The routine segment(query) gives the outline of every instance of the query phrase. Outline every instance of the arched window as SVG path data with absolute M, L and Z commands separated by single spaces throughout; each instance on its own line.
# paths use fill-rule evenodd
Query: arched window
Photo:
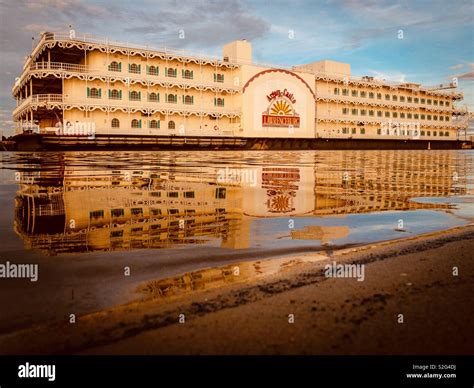
M 158 68 L 159 67 L 151 65 L 153 66 L 149 66 L 148 70 L 148 74 L 153 75 L 158 75 Z
M 149 127 L 152 128 L 159 128 L 158 121 L 156 120 L 151 120 L 149 124 Z
M 191 79 L 193 78 L 193 74 L 192 71 L 188 70 L 185 70 L 183 76 L 183 78 L 187 79 Z
M 149 94 L 149 101 L 156 102 L 158 101 L 158 97 L 157 93 L 153 92 Z
M 119 128 L 120 126 L 120 122 L 117 118 L 113 118 L 111 122 L 112 129 L 113 128 Z
M 118 62 L 114 61 L 112 61 L 109 66 L 109 71 L 114 71 L 118 72 L 122 69 L 120 69 L 120 64 Z
M 131 73 L 139 74 L 140 72 L 140 66 L 136 64 L 132 63 L 134 64 L 130 64 L 129 71 Z
M 133 119 L 131 123 L 131 127 L 134 128 L 140 128 L 140 121 L 136 119 Z
M 131 91 L 130 94 L 130 100 L 136 101 L 140 100 L 140 93 L 136 91 Z
M 108 98 L 118 100 L 121 98 L 121 93 L 116 89 L 112 89 L 110 92 L 110 97 Z
M 170 77 L 176 77 L 176 70 L 172 68 L 168 68 L 167 71 L 167 76 Z
M 89 94 L 91 98 L 100 98 L 100 93 L 98 88 L 91 88 L 90 90 L 90 94 Z
M 189 105 L 193 104 L 193 100 L 192 96 L 186 95 L 184 99 L 184 103 L 188 105 Z
M 216 98 L 215 103 L 216 106 L 222 106 L 220 107 L 224 106 L 224 99 L 222 98 Z
M 168 124 L 168 129 L 173 130 L 176 128 L 176 125 L 174 121 L 169 121 Z
M 170 103 L 176 103 L 177 101 L 177 100 L 176 96 L 172 94 L 168 94 L 167 98 L 167 102 Z

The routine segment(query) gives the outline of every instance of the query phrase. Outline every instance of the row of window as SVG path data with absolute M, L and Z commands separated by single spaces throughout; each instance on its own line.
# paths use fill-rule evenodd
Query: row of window
M 434 121 L 451 121 L 449 116 L 436 115 L 428 114 L 422 114 L 407 112 L 409 113 L 401 112 L 393 112 L 387 111 L 383 112 L 379 110 L 376 113 L 377 117 L 395 118 L 408 119 L 435 120 Z M 352 108 L 353 109 L 346 108 L 342 108 L 342 113 L 345 115 L 349 115 L 349 110 L 352 115 L 368 116 L 373 117 L 375 116 L 375 111 L 371 110 Z
M 122 71 L 122 62 L 113 61 L 109 64 L 108 69 L 109 71 L 120 72 Z M 141 74 L 141 64 L 132 63 L 128 65 L 128 72 L 134 74 Z M 146 65 L 146 74 L 158 76 L 159 74 L 159 67 L 152 65 Z M 177 77 L 178 68 L 171 68 L 165 67 L 165 76 L 175 78 Z M 193 79 L 193 70 L 186 69 L 182 69 L 181 74 L 183 79 Z M 220 73 L 214 73 L 214 82 L 224 83 L 224 74 Z
M 87 87 L 87 97 L 100 99 L 102 96 L 102 92 L 101 88 L 91 88 Z M 108 89 L 108 98 L 112 100 L 122 100 L 122 90 L 114 89 Z M 130 101 L 141 101 L 141 91 L 129 91 L 129 97 L 128 97 Z M 147 94 L 147 100 L 150 102 L 160 102 L 160 93 L 151 92 Z M 178 94 L 165 94 L 165 102 L 170 103 L 178 103 Z M 182 95 L 182 103 L 188 105 L 194 105 L 194 96 L 188 95 Z M 225 104 L 224 98 L 216 97 L 214 100 L 214 106 L 218 106 L 223 107 Z
M 439 136 L 437 135 L 442 136 L 449 137 L 449 132 L 447 131 L 428 131 L 422 130 L 418 133 L 422 136 Z M 357 128 L 353 127 L 353 128 L 342 127 L 342 133 L 345 134 L 357 134 Z M 411 130 L 400 129 L 398 132 L 398 135 L 407 136 L 415 135 L 415 133 Z M 365 128 L 362 127 L 358 129 L 360 134 L 364 134 L 366 133 Z M 383 129 L 379 128 L 377 130 L 377 134 L 380 135 L 382 134 L 382 130 Z
M 451 102 L 442 100 L 430 99 L 408 96 L 402 96 L 386 94 L 384 96 L 385 101 L 397 101 L 410 103 L 431 105 L 438 106 L 444 106 L 449 107 Z M 369 92 L 356 90 L 351 90 L 344 88 L 342 90 L 339 88 L 334 88 L 334 95 L 340 95 L 347 96 L 366 98 L 382 100 L 382 93 Z

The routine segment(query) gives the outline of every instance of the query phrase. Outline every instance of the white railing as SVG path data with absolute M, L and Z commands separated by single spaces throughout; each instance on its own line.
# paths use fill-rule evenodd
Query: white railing
M 202 60 L 213 61 L 223 64 L 229 63 L 230 64 L 239 64 L 234 61 L 224 61 L 218 56 L 198 54 L 186 50 L 169 48 L 165 46 L 158 46 L 138 44 L 133 43 L 110 40 L 93 36 L 89 34 L 84 34 L 80 35 L 75 33 L 53 32 L 48 32 L 43 35 L 46 41 L 53 40 L 64 40 L 112 46 L 130 49 L 136 49 L 159 52 L 164 54 L 185 57 L 190 57 Z
M 37 62 L 30 65 L 30 70 L 57 70 L 66 71 L 79 72 L 84 73 L 82 72 L 87 72 L 87 68 L 85 65 L 57 62 Z
M 15 129 L 15 134 L 21 134 L 26 132 L 39 133 L 40 133 L 40 129 L 39 125 L 29 122 L 27 122 L 19 123 L 17 121 Z
M 329 93 L 320 93 L 316 93 L 317 98 L 334 99 L 360 104 L 364 103 L 369 104 L 380 104 L 384 106 L 394 106 L 402 108 L 419 108 L 432 109 L 441 112 L 457 112 L 462 113 L 467 112 L 467 107 L 459 108 L 453 107 L 445 107 L 416 103 L 402 102 L 389 100 L 364 97 L 357 97 L 331 94 Z
M 453 120 L 449 122 L 430 120 L 410 119 L 390 118 L 392 119 L 379 118 L 363 116 L 355 116 L 350 114 L 346 115 L 336 115 L 320 114 L 316 114 L 316 120 L 338 120 L 345 121 L 364 122 L 368 122 L 373 124 L 388 123 L 390 122 L 395 123 L 419 123 L 420 126 L 427 125 L 438 125 L 448 127 L 457 127 L 461 125 L 460 122 Z
M 180 103 L 165 103 L 142 101 L 116 100 L 110 100 L 106 98 L 95 99 L 97 98 L 77 99 L 65 97 L 60 94 L 38 94 L 29 97 L 23 101 L 14 111 L 14 113 L 22 110 L 24 106 L 30 103 L 35 104 L 60 103 L 85 105 L 92 106 L 127 107 L 140 108 L 142 107 L 176 111 L 176 110 L 194 113 L 198 113 L 202 111 L 217 114 L 232 114 L 241 115 L 239 110 L 216 107 L 212 105 L 191 105 Z

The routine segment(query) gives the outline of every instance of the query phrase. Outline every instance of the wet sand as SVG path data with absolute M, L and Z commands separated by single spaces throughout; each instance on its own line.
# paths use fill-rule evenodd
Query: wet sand
M 40 325 L 0 336 L 0 354 L 46 354 L 61 353 L 100 354 L 472 354 L 474 350 L 474 306 L 472 299 L 474 288 L 474 225 L 425 235 L 325 253 L 310 253 L 281 258 L 235 264 L 208 270 L 202 270 L 171 278 L 143 283 L 138 290 L 145 298 L 135 302 L 78 317 L 76 323 L 60 322 Z M 324 265 L 334 261 L 341 263 L 365 263 L 365 281 L 359 282 L 355 279 L 324 277 Z M 453 266 L 459 267 L 459 276 L 453 276 Z M 294 323 L 289 323 L 289 313 L 294 315 Z M 398 323 L 399 314 L 403 314 L 404 322 Z M 184 314 L 184 323 L 179 323 L 180 314 Z

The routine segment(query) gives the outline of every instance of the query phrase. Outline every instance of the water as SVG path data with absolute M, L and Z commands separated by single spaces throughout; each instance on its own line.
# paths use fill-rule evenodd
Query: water
M 474 220 L 474 151 L 295 151 L 114 152 L 1 153 L 0 228 L 2 239 L 0 262 L 39 263 L 40 279 L 36 284 L 25 280 L 0 279 L 0 299 L 2 318 L 0 331 L 6 331 L 36 322 L 62 318 L 72 311 L 82 313 L 138 298 L 136 288 L 144 282 L 198 269 L 253 259 L 309 251 L 328 250 L 409 236 L 466 224 Z M 131 276 L 123 276 L 127 267 Z

